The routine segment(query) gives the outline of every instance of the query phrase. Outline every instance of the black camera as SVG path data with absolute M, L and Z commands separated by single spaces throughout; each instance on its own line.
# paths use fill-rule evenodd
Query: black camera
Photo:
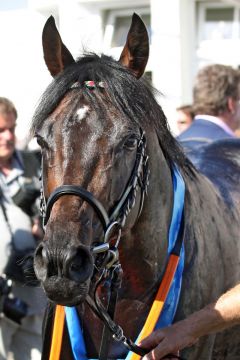
M 23 301 L 18 298 L 13 296 L 12 292 L 12 280 L 6 278 L 4 274 L 3 276 L 0 276 L 0 312 L 10 319 L 19 324 L 21 324 L 21 322 L 22 318 L 26 316 L 28 312 L 28 305 Z

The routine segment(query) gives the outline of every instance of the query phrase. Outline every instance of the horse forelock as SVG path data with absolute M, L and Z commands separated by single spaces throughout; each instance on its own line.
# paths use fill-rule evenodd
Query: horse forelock
M 153 94 L 156 90 L 144 79 L 137 79 L 127 68 L 123 67 L 120 63 L 105 55 L 99 56 L 95 54 L 88 54 L 78 59 L 76 64 L 70 66 L 53 80 L 44 93 L 34 115 L 31 130 L 33 134 L 37 132 L 43 126 L 44 122 L 49 116 L 59 105 L 61 101 L 71 89 L 72 85 L 78 82 L 80 88 L 73 91 L 80 91 L 98 113 L 108 111 L 111 105 L 133 124 L 146 130 L 150 128 L 155 130 L 159 139 L 159 143 L 166 159 L 170 164 L 175 163 L 181 167 L 190 166 L 177 142 L 170 132 L 166 117 L 163 112 L 161 107 L 157 102 Z M 90 80 L 97 84 L 100 82 L 104 84 L 105 97 L 103 102 L 103 96 L 97 95 L 104 90 L 101 88 L 90 89 L 83 84 Z M 81 117 L 86 113 L 87 107 L 81 107 L 77 115 Z

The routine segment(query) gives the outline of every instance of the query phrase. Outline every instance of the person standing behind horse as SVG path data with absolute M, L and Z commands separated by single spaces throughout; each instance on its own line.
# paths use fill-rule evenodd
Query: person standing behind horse
M 41 327 L 44 309 L 46 302 L 42 289 L 28 286 L 30 278 L 24 273 L 27 269 L 30 275 L 32 270 L 31 255 L 35 249 L 36 243 L 43 235 L 41 228 L 38 221 L 36 201 L 39 196 L 39 162 L 32 153 L 25 151 L 17 151 L 15 147 L 15 131 L 17 112 L 12 102 L 8 98 L 0 97 L 0 227 L 1 231 L 0 254 L 0 303 L 1 307 L 0 328 L 0 360 L 41 360 Z M 27 261 L 22 259 L 28 254 Z M 11 296 L 15 297 L 11 302 Z
M 177 108 L 176 107 L 176 111 L 177 119 L 176 117 L 177 127 L 180 135 L 183 131 L 184 131 L 192 124 L 194 117 L 194 115 L 192 105 L 183 105 Z
M 200 147 L 213 141 L 225 138 L 231 138 L 236 137 L 234 131 L 240 126 L 240 105 L 239 101 L 240 97 L 240 72 L 230 66 L 214 64 L 203 68 L 198 72 L 193 90 L 193 110 L 195 114 L 194 120 L 188 129 L 181 133 L 177 138 L 185 149 L 187 153 L 192 150 Z

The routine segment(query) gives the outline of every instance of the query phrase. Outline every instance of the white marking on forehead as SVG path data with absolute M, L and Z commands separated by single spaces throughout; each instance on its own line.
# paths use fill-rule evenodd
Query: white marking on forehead
M 83 107 L 79 108 L 76 113 L 78 117 L 78 120 L 81 121 L 85 117 L 89 110 L 89 107 L 87 105 L 83 105 Z
M 113 144 L 116 143 L 116 139 L 119 135 L 120 134 L 123 132 L 124 128 L 124 124 L 119 121 L 118 123 L 118 121 L 114 121 L 113 124 L 113 126 L 111 134 L 109 134 L 109 138 L 110 140 Z

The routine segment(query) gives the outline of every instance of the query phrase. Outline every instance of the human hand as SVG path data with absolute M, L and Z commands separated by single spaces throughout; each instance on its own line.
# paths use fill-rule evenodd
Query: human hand
M 171 357 L 168 357 L 168 359 L 174 359 L 173 355 L 178 356 L 180 350 L 186 347 L 193 345 L 197 340 L 197 339 L 193 337 L 186 324 L 182 321 L 173 325 L 172 326 L 157 330 L 145 339 L 141 341 L 138 345 L 144 348 L 153 349 L 149 353 L 142 358 L 142 360 L 160 360 L 164 358 L 167 359 L 166 355 L 171 354 Z

